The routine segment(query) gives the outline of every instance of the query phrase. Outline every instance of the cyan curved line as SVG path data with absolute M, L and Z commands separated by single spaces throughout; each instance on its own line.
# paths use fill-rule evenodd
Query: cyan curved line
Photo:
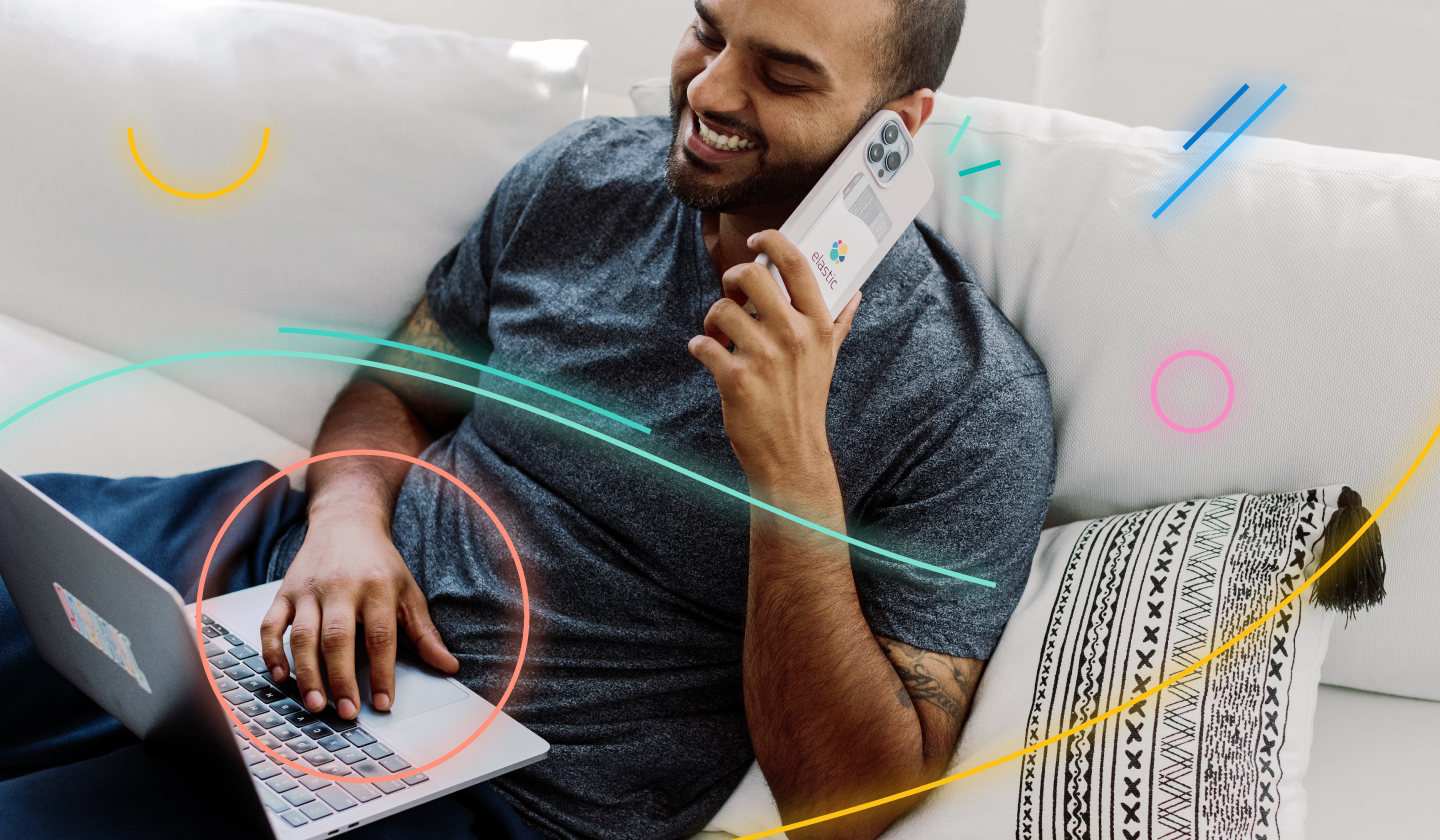
M 647 434 L 651 434 L 651 429 L 600 407 L 548 387 L 489 366 L 445 353 L 398 342 L 361 335 L 334 331 L 280 327 L 279 333 L 340 338 L 370 343 L 418 353 L 446 360 L 492 374 L 567 401 L 636 429 Z
M 806 527 L 867 551 L 940 574 L 995 589 L 995 583 L 910 558 L 853 538 L 804 519 L 625 442 L 565 418 L 526 403 L 470 385 L 419 371 L 358 358 L 298 351 L 211 351 L 172 356 L 126 366 L 93 376 L 49 394 L 13 414 L 0 423 L 0 431 L 37 409 L 62 396 L 85 386 L 125 373 L 177 362 L 214 358 L 239 357 L 277 357 L 315 359 L 365 366 L 420 378 L 460 388 L 540 416 L 604 441 L 697 481 L 705 485 Z

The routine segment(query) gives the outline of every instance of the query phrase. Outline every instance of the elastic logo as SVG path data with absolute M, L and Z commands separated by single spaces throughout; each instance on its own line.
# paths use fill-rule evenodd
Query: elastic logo
M 132 650 L 129 638 L 76 598 L 58 583 L 53 583 L 55 590 L 72 628 L 133 677 L 145 692 L 153 693 L 144 674 L 140 669 Z
M 832 245 L 830 251 L 830 260 L 837 263 L 844 262 L 848 248 L 842 240 L 836 240 Z
M 834 272 L 821 256 L 819 252 L 812 252 L 811 260 L 820 276 L 832 290 L 836 287 L 837 281 Z

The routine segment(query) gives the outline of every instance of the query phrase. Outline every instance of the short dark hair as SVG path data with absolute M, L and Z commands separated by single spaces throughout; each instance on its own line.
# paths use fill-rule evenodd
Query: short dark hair
M 889 0 L 892 6 L 891 25 L 875 38 L 880 58 L 880 82 L 870 111 L 878 110 L 884 104 L 921 88 L 939 89 L 944 80 L 959 40 L 966 9 L 966 0 Z

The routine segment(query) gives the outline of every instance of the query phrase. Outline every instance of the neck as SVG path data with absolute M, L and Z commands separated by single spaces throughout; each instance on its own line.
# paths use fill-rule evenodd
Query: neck
M 756 212 L 728 213 L 701 212 L 702 229 L 709 254 L 718 275 L 723 276 L 728 269 L 739 264 L 753 261 L 759 253 L 749 248 L 745 241 L 754 233 L 768 229 L 778 229 L 793 211 L 793 207 L 765 208 Z

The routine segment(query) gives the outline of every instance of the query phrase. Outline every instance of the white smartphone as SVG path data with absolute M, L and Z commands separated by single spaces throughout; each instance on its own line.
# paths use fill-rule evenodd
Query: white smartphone
M 807 257 L 831 316 L 834 320 L 907 228 L 933 193 L 934 180 L 898 113 L 881 109 L 863 126 L 780 229 Z M 755 261 L 768 267 L 788 301 L 789 297 L 778 270 L 763 253 Z

